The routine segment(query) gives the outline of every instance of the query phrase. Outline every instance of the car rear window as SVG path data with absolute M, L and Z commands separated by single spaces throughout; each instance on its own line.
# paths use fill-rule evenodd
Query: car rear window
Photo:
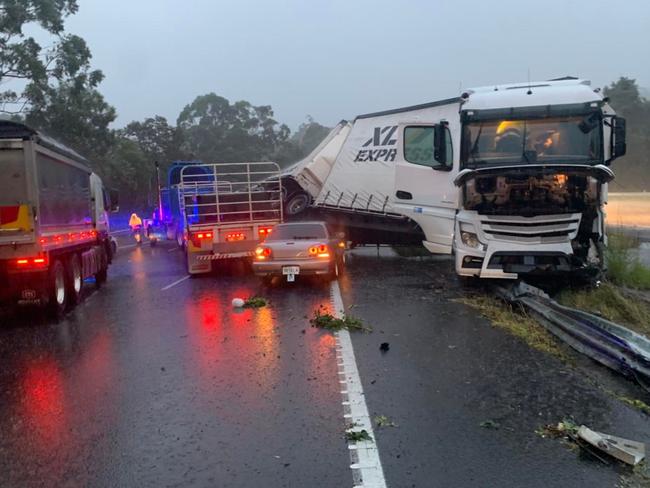
M 292 224 L 290 225 L 282 225 L 276 226 L 271 235 L 272 240 L 297 240 L 301 239 L 305 240 L 310 239 L 322 239 L 327 238 L 325 227 L 320 224 Z

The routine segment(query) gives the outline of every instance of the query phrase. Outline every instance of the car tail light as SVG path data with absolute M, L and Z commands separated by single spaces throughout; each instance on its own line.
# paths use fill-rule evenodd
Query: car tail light
M 257 260 L 265 260 L 271 257 L 272 253 L 271 249 L 267 247 L 259 246 L 261 247 L 257 247 L 255 251 L 255 255 Z
M 271 234 L 273 229 L 272 227 L 260 227 L 258 230 L 259 237 L 263 240 Z
M 245 240 L 246 235 L 242 232 L 232 232 L 234 233 L 230 233 L 226 234 L 225 240 L 230 242 L 235 241 L 241 241 Z
M 205 241 L 212 240 L 213 236 L 213 232 L 209 231 L 205 231 L 207 232 L 199 232 L 191 233 L 190 235 L 190 239 L 195 247 L 201 247 L 202 243 L 202 241 Z
M 26 258 L 19 258 L 12 261 L 12 268 L 22 270 L 45 269 L 48 265 L 48 261 L 47 256 L 43 255 L 38 256 Z
M 327 245 L 323 244 L 318 244 L 320 245 L 313 246 L 309 248 L 309 252 L 310 256 L 314 257 L 323 258 L 328 258 L 330 257 L 329 248 Z

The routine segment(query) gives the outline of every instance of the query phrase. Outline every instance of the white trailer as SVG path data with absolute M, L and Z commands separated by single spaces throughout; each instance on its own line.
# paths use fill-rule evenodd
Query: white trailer
M 325 146 L 328 156 L 313 154 L 293 167 L 285 179 L 299 185 L 311 199 L 313 206 L 330 219 L 346 226 L 353 241 L 364 243 L 394 243 L 420 241 L 432 253 L 454 253 L 458 275 L 488 278 L 516 278 L 520 273 L 577 272 L 597 273 L 603 266 L 605 244 L 604 208 L 607 198 L 607 184 L 614 176 L 609 166 L 612 160 L 625 153 L 625 120 L 616 115 L 600 92 L 591 88 L 589 81 L 570 78 L 543 82 L 503 85 L 468 90 L 459 97 L 400 109 L 359 116 L 350 124 L 340 124 L 333 131 L 348 131 L 343 142 L 334 147 L 335 136 Z M 291 206 L 286 206 L 288 217 L 293 214 Z
M 54 140 L 22 124 L 0 120 L 0 302 L 12 305 L 46 305 L 55 317 L 61 316 L 66 309 L 80 301 L 83 280 L 94 276 L 98 285 L 105 282 L 113 251 L 109 235 L 109 212 L 117 202 L 114 194 L 113 204 L 99 177 L 89 169 L 83 157 Z

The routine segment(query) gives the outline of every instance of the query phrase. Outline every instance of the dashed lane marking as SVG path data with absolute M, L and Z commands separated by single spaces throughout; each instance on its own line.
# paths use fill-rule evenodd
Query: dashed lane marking
M 377 445 L 366 403 L 362 385 L 359 374 L 350 335 L 347 330 L 342 330 L 335 333 L 337 362 L 344 414 L 346 425 L 352 426 L 349 430 L 366 430 L 373 441 L 348 442 L 353 476 L 354 488 L 386 488 L 386 483 Z M 340 318 L 344 313 L 344 307 L 338 281 L 332 281 L 330 289 L 333 315 Z
M 118 249 L 118 253 L 121 250 L 129 249 L 137 246 L 139 244 L 128 244 L 130 245 L 119 246 Z
M 123 229 L 110 232 L 111 235 L 119 234 L 124 233 L 131 232 L 131 229 L 129 228 L 125 229 Z
M 161 291 L 165 291 L 171 288 L 176 285 L 181 283 L 190 278 L 190 275 L 187 275 L 183 277 L 166 286 L 161 289 Z

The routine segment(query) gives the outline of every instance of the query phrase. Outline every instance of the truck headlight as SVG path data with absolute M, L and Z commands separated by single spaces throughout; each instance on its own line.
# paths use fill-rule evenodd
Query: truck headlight
M 476 234 L 475 233 L 463 231 L 461 234 L 461 240 L 463 244 L 469 247 L 476 248 L 480 248 L 481 244 Z

